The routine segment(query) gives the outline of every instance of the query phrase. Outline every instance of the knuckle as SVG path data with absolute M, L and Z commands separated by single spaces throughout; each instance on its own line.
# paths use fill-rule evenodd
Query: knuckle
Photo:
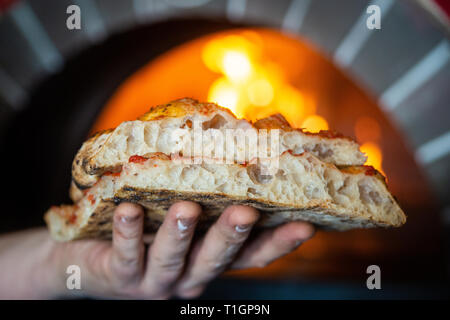
M 141 256 L 126 256 L 121 252 L 118 251 L 113 254 L 112 258 L 111 269 L 116 278 L 123 280 L 132 280 L 139 277 L 142 272 L 143 262 Z
M 125 267 L 130 268 L 135 268 L 139 265 L 140 261 L 141 260 L 137 257 L 121 257 L 120 260 L 120 264 Z
M 140 231 L 138 228 L 126 227 L 128 228 L 115 226 L 114 229 L 115 233 L 120 239 L 127 240 L 134 240 L 140 237 Z
M 126 259 L 128 260 L 119 260 L 119 262 L 118 263 L 114 265 L 113 270 L 116 275 L 120 278 L 128 278 L 136 276 L 139 274 L 139 262 L 134 260 L 130 260 Z
M 132 287 L 136 284 L 137 284 L 140 278 L 140 274 L 135 269 L 127 268 L 115 268 L 114 272 L 115 278 L 118 283 L 122 291 L 126 287 Z
M 234 245 L 242 243 L 247 237 L 247 233 L 242 233 L 235 230 L 236 229 L 231 230 L 228 228 L 218 227 L 219 231 L 220 234 L 222 238 L 227 244 Z
M 155 255 L 153 258 L 155 265 L 160 269 L 166 272 L 180 272 L 182 269 L 184 265 L 184 260 L 179 257 L 168 258 L 159 256 L 160 255 Z

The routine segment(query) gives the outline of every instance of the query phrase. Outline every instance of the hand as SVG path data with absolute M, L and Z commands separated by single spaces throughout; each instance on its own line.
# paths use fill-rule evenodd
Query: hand
M 273 229 L 264 230 L 252 239 L 248 239 L 251 229 L 260 216 L 256 209 L 244 206 L 229 206 L 201 239 L 193 241 L 194 230 L 202 209 L 197 203 L 183 201 L 175 204 L 170 207 L 163 223 L 152 239 L 143 234 L 144 213 L 142 207 L 129 203 L 123 203 L 117 207 L 114 215 L 113 230 L 113 241 L 86 240 L 55 244 L 54 261 L 60 261 L 60 270 L 65 270 L 69 264 L 78 264 L 81 269 L 82 289 L 87 294 L 104 297 L 164 299 L 174 296 L 185 298 L 193 298 L 201 294 L 209 282 L 228 268 L 237 269 L 256 267 L 264 267 L 274 260 L 292 251 L 313 235 L 314 229 L 311 224 L 303 222 L 292 222 Z M 147 249 L 144 242 L 151 242 Z

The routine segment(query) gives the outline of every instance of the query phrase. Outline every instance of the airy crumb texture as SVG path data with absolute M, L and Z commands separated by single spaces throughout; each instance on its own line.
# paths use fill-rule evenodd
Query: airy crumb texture
M 127 121 L 120 124 L 117 128 L 105 131 L 95 135 L 84 143 L 74 159 L 72 167 L 72 176 L 75 183 L 81 188 L 87 188 L 95 184 L 103 173 L 110 171 L 118 171 L 122 165 L 133 155 L 143 156 L 155 152 L 162 152 L 166 154 L 180 154 L 188 142 L 174 134 L 175 129 L 182 128 L 192 132 L 193 123 L 198 124 L 204 132 L 210 129 L 220 130 L 224 135 L 225 130 L 232 129 L 252 130 L 256 133 L 263 129 L 269 130 L 280 129 L 280 143 L 279 154 L 291 149 L 295 154 L 309 152 L 325 162 L 340 165 L 363 165 L 367 158 L 360 152 L 358 144 L 352 140 L 330 131 L 325 131 L 315 134 L 304 132 L 300 129 L 293 129 L 281 115 L 272 116 L 258 121 L 253 124 L 245 120 L 239 120 L 228 110 L 211 103 L 200 103 L 195 100 L 185 98 L 155 107 L 135 121 Z M 202 142 L 203 150 L 207 150 L 212 144 L 217 145 L 216 141 L 210 139 Z M 246 141 L 246 151 L 252 146 Z M 226 147 L 224 143 L 222 154 L 225 154 Z M 194 148 L 192 155 L 196 156 Z
M 259 164 L 245 165 L 208 163 L 204 161 L 200 164 L 192 164 L 176 161 L 160 153 L 150 155 L 144 161 L 123 163 L 120 172 L 104 174 L 91 188 L 82 191 L 73 185 L 70 192 L 77 201 L 74 206 L 51 207 L 46 214 L 45 219 L 54 238 L 63 241 L 85 238 L 107 238 L 111 236 L 113 210 L 121 201 L 128 201 L 140 204 L 146 209 L 146 231 L 151 232 L 157 229 L 170 205 L 178 200 L 189 200 L 199 202 L 204 209 L 199 228 L 207 228 L 229 204 L 242 204 L 252 206 L 260 210 L 262 217 L 258 223 L 258 227 L 272 227 L 288 221 L 304 220 L 328 229 L 345 230 L 356 228 L 385 227 L 399 227 L 407 221 L 405 215 L 389 192 L 381 174 L 371 167 L 361 166 L 346 167 L 341 170 L 333 164 L 325 163 L 309 152 L 297 155 L 292 152 L 284 152 L 279 158 L 278 169 L 271 174 L 263 174 Z
M 281 115 L 274 115 L 252 123 L 235 117 L 230 111 L 211 103 L 201 103 L 192 99 L 181 99 L 154 108 L 134 121 L 123 122 L 117 128 L 104 131 L 93 136 L 83 144 L 73 161 L 70 195 L 75 205 L 52 206 L 44 216 L 53 238 L 62 241 L 87 238 L 111 238 L 113 212 L 118 204 L 125 201 L 137 203 L 143 206 L 146 214 L 145 225 L 146 232 L 153 232 L 157 230 L 171 204 L 181 200 L 188 200 L 200 203 L 203 209 L 198 228 L 205 229 L 214 222 L 227 206 L 234 204 L 248 205 L 257 208 L 262 214 L 256 227 L 272 227 L 286 222 L 299 220 L 311 222 L 320 227 L 337 230 L 378 227 L 397 227 L 406 223 L 406 217 L 388 190 L 383 176 L 371 167 L 363 166 L 366 158 L 355 141 L 331 131 L 322 131 L 315 134 L 292 128 Z M 210 160 L 220 158 L 216 153 L 206 156 L 194 148 L 189 156 L 183 152 L 190 141 L 173 134 L 176 129 L 183 129 L 190 134 L 199 129 L 203 134 L 202 149 L 207 150 L 219 146 L 214 152 L 227 155 L 228 146 L 219 143 L 206 133 L 214 132 L 224 133 L 229 129 L 241 129 L 256 135 L 267 129 L 270 142 L 275 129 L 280 130 L 278 151 L 270 151 L 270 159 L 278 161 L 274 171 L 266 172 L 266 164 L 259 158 L 256 164 L 247 152 L 243 164 L 234 156 L 231 163 L 218 163 Z M 233 147 L 234 155 L 243 148 L 250 150 L 256 143 L 245 139 L 245 145 Z

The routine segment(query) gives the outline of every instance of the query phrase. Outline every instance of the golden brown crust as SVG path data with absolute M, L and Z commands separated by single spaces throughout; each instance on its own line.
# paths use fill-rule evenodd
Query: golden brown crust
M 112 128 L 108 129 L 102 130 L 93 134 L 89 137 L 87 141 L 91 140 L 94 141 L 99 137 L 105 134 L 112 133 L 114 130 L 114 128 Z
M 197 113 L 206 116 L 213 114 L 220 110 L 228 113 L 234 117 L 234 115 L 227 109 L 219 106 L 213 103 L 201 103 L 197 100 L 189 98 L 184 98 L 182 99 L 175 100 L 166 104 L 160 105 L 153 107 L 146 113 L 138 118 L 138 120 L 145 121 L 161 120 L 161 119 L 173 117 L 184 117 L 185 115 Z
M 361 165 L 363 166 L 338 166 L 339 169 L 343 172 L 351 174 L 356 174 L 363 173 L 368 176 L 373 176 L 384 183 L 386 187 L 387 186 L 386 179 L 384 175 L 373 167 L 374 166 Z
M 107 139 L 114 130 L 115 129 L 109 129 L 97 133 L 92 136 L 85 142 L 77 153 L 72 163 L 72 175 L 74 183 L 81 189 L 84 189 L 90 186 L 97 181 L 97 177 L 92 175 L 93 174 L 88 174 L 89 170 L 88 169 L 89 164 L 95 156 L 99 150 L 105 143 Z
M 87 189 L 83 190 L 83 191 L 77 186 L 73 180 L 72 179 L 71 184 L 69 190 L 69 195 L 72 201 L 76 202 L 80 200 L 84 195 L 84 191 L 89 190 Z
M 282 129 L 286 131 L 289 131 L 294 130 L 289 124 L 287 120 L 280 114 L 276 114 L 265 118 L 257 120 L 257 121 L 253 123 L 254 127 L 258 129 Z
M 265 129 L 269 130 L 274 129 L 281 129 L 285 131 L 298 131 L 304 134 L 311 136 L 315 136 L 328 139 L 345 139 L 350 141 L 355 142 L 355 140 L 338 132 L 331 130 L 322 130 L 316 133 L 309 132 L 301 128 L 292 128 L 286 119 L 280 114 L 276 114 L 256 121 L 252 124 L 258 129 Z

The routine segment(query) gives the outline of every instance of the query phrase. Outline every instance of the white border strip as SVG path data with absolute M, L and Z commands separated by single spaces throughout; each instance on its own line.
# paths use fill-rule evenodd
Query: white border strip
M 311 0 L 292 0 L 292 1 L 283 19 L 282 25 L 282 29 L 288 31 L 297 32 L 300 30 L 307 13 L 311 4 Z
M 25 1 L 21 1 L 9 11 L 14 22 L 17 26 L 24 37 L 30 45 L 33 52 L 45 70 L 49 72 L 54 72 L 60 69 L 64 62 L 63 57 L 53 43 L 29 4 Z
M 445 156 L 450 153 L 450 130 L 448 132 L 423 144 L 416 150 L 415 155 L 416 159 L 423 164 L 429 164 Z
M 107 31 L 103 19 L 97 6 L 92 0 L 75 0 L 75 3 L 80 6 L 81 11 L 82 31 L 86 34 L 90 41 L 95 42 L 99 41 L 107 37 Z
M 16 110 L 19 110 L 28 97 L 28 95 L 24 89 L 4 70 L 0 67 L 0 91 L 1 95 L 10 106 Z
M 391 111 L 398 107 L 400 103 L 406 99 L 409 95 L 419 88 L 437 74 L 438 71 L 449 61 L 450 53 L 450 48 L 446 39 L 444 39 L 413 67 L 411 68 L 383 93 L 380 98 L 380 102 L 384 109 Z
M 231 21 L 240 21 L 245 15 L 247 4 L 247 0 L 228 0 L 226 8 L 226 12 L 227 18 Z
M 368 16 L 365 9 L 364 11 L 335 51 L 334 58 L 335 62 L 342 67 L 346 67 L 352 64 L 352 63 L 365 44 L 373 33 L 377 32 L 377 30 L 371 30 L 367 28 L 366 23 Z M 368 6 L 372 5 L 376 5 L 380 7 L 381 15 L 381 20 L 385 17 L 394 4 L 394 0 L 375 0 L 370 2 Z

